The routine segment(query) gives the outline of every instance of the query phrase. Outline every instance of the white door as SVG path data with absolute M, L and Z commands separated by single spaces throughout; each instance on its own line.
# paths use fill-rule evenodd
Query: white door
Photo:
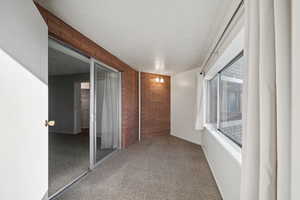
M 0 175 L 1 179 L 0 188 L 0 200 L 40 200 L 47 196 L 48 184 L 48 129 L 44 124 L 48 117 L 48 88 L 47 84 L 48 68 L 48 36 L 47 27 L 41 16 L 31 0 L 14 1 L 10 0 L 1 0 L 0 11 L 0 109 Z
M 1 95 L 0 112 L 0 129 L 1 133 L 0 148 L 0 178 L 4 181 L 0 188 L 0 199 L 5 200 L 15 200 L 19 199 L 26 200 L 41 200 L 48 188 L 48 130 L 43 123 L 48 117 L 48 86 L 33 75 L 2 50 L 0 48 L 0 64 L 1 68 L 0 79 L 0 91 Z

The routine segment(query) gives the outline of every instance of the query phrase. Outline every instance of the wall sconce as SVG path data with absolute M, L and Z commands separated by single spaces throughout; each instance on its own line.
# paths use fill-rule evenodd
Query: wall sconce
M 155 80 L 157 83 L 164 83 L 164 79 L 162 78 L 157 77 Z

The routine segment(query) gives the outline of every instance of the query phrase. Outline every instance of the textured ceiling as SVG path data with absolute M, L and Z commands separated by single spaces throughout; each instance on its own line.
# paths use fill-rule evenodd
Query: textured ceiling
M 224 22 L 224 18 L 235 0 L 127 0 L 64 0 L 40 0 L 39 2 L 46 8 L 63 20 L 106 49 L 134 68 L 142 71 L 166 74 L 170 74 L 201 66 L 202 63 L 206 57 L 212 44 L 216 39 L 217 34 L 220 30 L 221 26 Z

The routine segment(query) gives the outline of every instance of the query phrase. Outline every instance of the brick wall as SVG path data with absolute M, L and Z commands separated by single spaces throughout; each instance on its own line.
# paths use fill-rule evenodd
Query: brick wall
M 161 135 L 166 135 L 170 134 L 170 76 L 163 76 L 155 74 L 147 73 L 141 73 L 141 136 L 143 137 Z M 158 77 L 164 78 L 164 83 L 157 83 L 154 79 Z
M 47 10 L 40 6 L 41 5 L 36 4 L 36 5 L 48 26 L 49 35 L 62 41 L 79 50 L 88 56 L 93 57 L 106 64 L 122 72 L 122 146 L 126 147 L 133 143 L 137 140 L 138 136 L 138 72 L 133 69 L 128 65 L 122 61 L 82 34 L 55 16 Z

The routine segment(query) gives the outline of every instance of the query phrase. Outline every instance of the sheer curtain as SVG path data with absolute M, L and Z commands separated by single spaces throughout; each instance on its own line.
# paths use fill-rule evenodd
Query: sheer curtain
M 290 91 L 291 85 L 291 21 L 290 16 L 291 4 L 290 0 L 246 0 L 246 33 L 247 35 L 245 51 L 247 68 L 247 76 L 244 91 L 243 111 L 244 113 L 243 154 L 242 171 L 241 200 L 290 200 L 290 138 L 291 128 L 290 119 L 291 109 L 290 105 L 291 99 L 291 95 Z
M 118 146 L 119 120 L 119 78 L 118 73 L 111 72 L 108 72 L 104 73 L 104 78 L 103 99 L 102 116 L 101 139 L 101 149 L 113 148 L 117 148 Z
M 120 80 L 119 73 L 96 69 L 96 74 L 96 106 L 97 114 L 96 118 L 97 122 L 96 128 L 97 136 L 98 140 L 97 145 L 97 149 L 108 149 L 117 148 L 119 144 L 119 103 L 120 95 L 119 93 L 120 89 L 119 82 Z

